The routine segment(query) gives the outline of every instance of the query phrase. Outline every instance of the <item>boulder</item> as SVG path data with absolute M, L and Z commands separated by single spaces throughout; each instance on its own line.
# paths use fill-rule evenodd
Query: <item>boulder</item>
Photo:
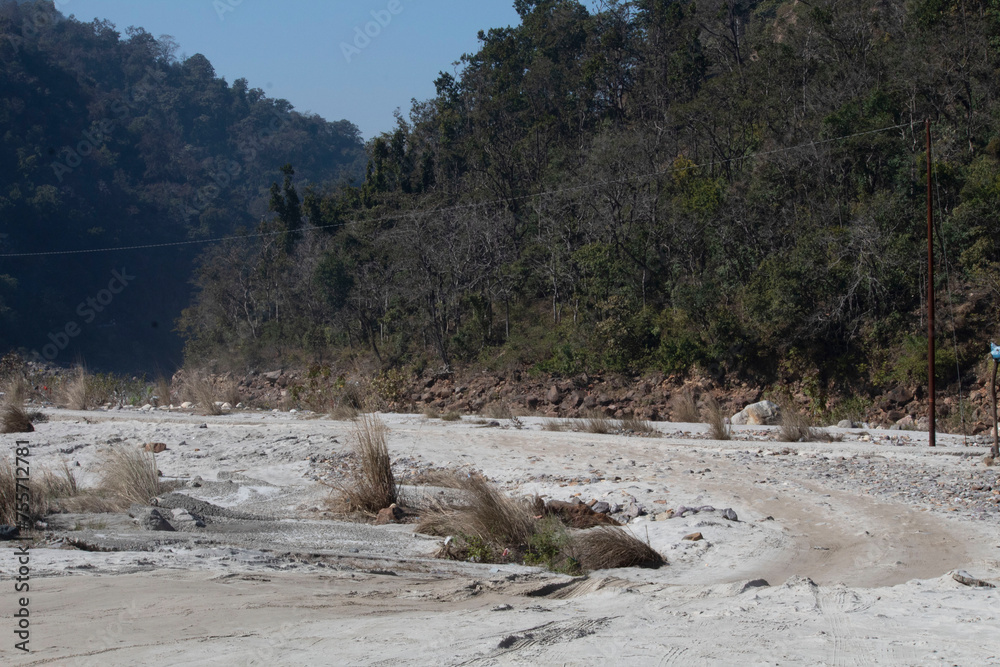
M 151 452 L 155 454 L 161 453 L 167 449 L 166 443 L 146 443 L 143 449 L 147 452 Z
M 375 525 L 383 525 L 393 523 L 397 523 L 404 517 L 404 513 L 394 502 L 392 505 L 379 511 L 375 521 Z
M 154 508 L 151 508 L 136 517 L 138 522 L 141 527 L 147 530 L 158 531 L 175 531 L 174 527 L 164 518 L 160 511 Z
M 780 419 L 780 409 L 778 405 L 768 400 L 764 400 L 747 406 L 731 418 L 731 423 L 737 425 L 775 425 L 779 423 Z
M 837 424 L 838 428 L 846 429 L 850 429 L 855 428 L 854 423 L 850 420 L 840 420 Z
M 554 405 L 560 403 L 562 399 L 561 393 L 557 387 L 553 385 L 549 389 L 546 394 L 546 399 L 549 403 Z

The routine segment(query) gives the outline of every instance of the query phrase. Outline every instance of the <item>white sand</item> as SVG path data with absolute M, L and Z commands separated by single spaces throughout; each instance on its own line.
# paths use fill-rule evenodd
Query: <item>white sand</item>
M 52 420 L 30 435 L 34 469 L 68 459 L 85 483 L 95 482 L 99 448 L 119 438 L 124 445 L 163 441 L 170 448 L 156 458 L 164 475 L 209 482 L 183 492 L 225 508 L 277 519 L 172 533 L 144 532 L 125 516 L 52 517 L 53 536 L 120 548 L 110 552 L 38 547 L 31 551 L 31 655 L 13 650 L 14 557 L 5 547 L 0 558 L 0 660 L 3 664 L 186 665 L 509 664 L 1000 665 L 1000 589 L 970 589 L 949 576 L 957 568 L 1000 584 L 1000 511 L 980 517 L 956 499 L 953 509 L 916 496 L 907 502 L 870 493 L 870 480 L 837 472 L 838 456 L 855 462 L 872 456 L 898 473 L 933 470 L 943 480 L 965 480 L 974 470 L 982 475 L 981 448 L 965 448 L 955 438 L 939 436 L 940 447 L 930 451 L 922 434 L 906 433 L 902 446 L 857 441 L 855 430 L 846 442 L 821 444 L 704 440 L 698 425 L 657 424 L 663 430 L 683 437 L 648 438 L 541 431 L 540 420 L 522 419 L 527 428 L 479 428 L 468 420 L 452 423 L 389 414 L 390 449 L 403 468 L 420 463 L 478 468 L 512 493 L 537 493 L 565 501 L 575 494 L 619 502 L 632 496 L 654 514 L 683 505 L 735 509 L 741 521 L 729 523 L 713 511 L 664 521 L 641 517 L 629 527 L 671 562 L 662 570 L 606 570 L 575 579 L 524 566 L 457 563 L 430 558 L 441 540 L 414 534 L 410 525 L 370 526 L 335 522 L 321 511 L 329 490 L 311 478 L 324 469 L 307 461 L 347 451 L 351 424 L 284 414 L 242 413 L 215 418 L 163 413 L 52 411 Z M 913 489 L 929 484 L 924 473 L 913 473 Z M 704 534 L 702 543 L 680 540 L 695 530 Z M 766 428 L 741 431 L 766 439 Z M 16 437 L 0 436 L 7 452 Z M 795 452 L 772 457 L 788 445 Z

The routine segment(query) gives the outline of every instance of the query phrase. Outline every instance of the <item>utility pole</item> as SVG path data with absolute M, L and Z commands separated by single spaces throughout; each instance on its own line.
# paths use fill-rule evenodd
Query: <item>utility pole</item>
M 929 404 L 929 437 L 928 442 L 930 447 L 936 446 L 935 397 L 935 365 L 934 314 L 935 310 L 934 285 L 933 238 L 932 178 L 932 170 L 930 122 L 929 118 L 925 120 L 926 142 L 927 180 L 927 246 L 928 268 L 927 302 L 928 324 L 928 382 Z

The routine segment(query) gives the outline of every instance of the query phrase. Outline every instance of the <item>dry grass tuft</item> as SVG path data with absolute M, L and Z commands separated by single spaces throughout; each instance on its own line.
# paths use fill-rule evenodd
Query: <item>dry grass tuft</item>
M 451 410 L 440 417 L 444 421 L 460 421 L 462 418 L 461 413 L 455 410 Z
M 566 430 L 567 424 L 563 421 L 559 420 L 547 419 L 542 424 L 542 429 L 546 431 L 559 432 Z
M 353 470 L 353 480 L 341 488 L 348 510 L 373 513 L 399 502 L 399 493 L 391 467 L 391 461 L 387 446 L 388 429 L 379 417 L 373 414 L 362 414 L 357 419 L 353 435 L 354 451 L 359 467 Z
M 721 406 L 713 396 L 710 395 L 704 400 L 703 407 L 704 422 L 709 426 L 709 433 L 711 438 L 715 440 L 731 440 L 731 426 L 727 422 L 724 412 Z
M 208 415 L 222 415 L 222 410 L 220 405 L 215 404 L 221 400 L 217 397 L 219 393 L 209 376 L 200 372 L 192 372 L 186 376 L 179 391 L 181 399 L 196 404 L 202 413 Z
M 163 490 L 159 477 L 154 454 L 137 448 L 122 446 L 114 446 L 105 451 L 100 467 L 101 473 L 100 490 L 121 507 L 127 507 L 134 503 L 146 505 L 154 497 L 160 494 Z
M 67 462 L 63 461 L 62 468 L 58 472 L 54 472 L 49 469 L 42 469 L 42 475 L 41 488 L 46 497 L 53 499 L 69 498 L 79 496 L 80 490 L 76 478 Z
M 42 519 L 49 511 L 48 497 L 38 483 L 29 476 L 25 483 L 23 473 L 20 489 L 18 485 L 16 465 L 9 458 L 5 456 L 0 459 L 0 524 L 13 525 L 20 525 L 26 522 L 31 525 L 36 521 Z M 24 493 L 26 488 L 28 493 L 28 503 L 26 513 L 23 504 L 18 502 L 18 495 Z
M 648 544 L 638 539 L 629 532 L 621 528 L 608 526 L 602 526 L 580 532 L 573 540 L 573 553 L 583 568 L 590 570 L 627 567 L 657 568 L 666 564 L 666 560 Z
M 510 405 L 504 401 L 497 401 L 488 404 L 484 407 L 483 416 L 488 418 L 500 420 L 501 419 L 507 420 L 512 419 L 514 415 Z
M 95 404 L 95 389 L 93 380 L 84 367 L 80 366 L 76 370 L 72 377 L 68 378 L 59 388 L 57 396 L 57 401 L 68 409 L 77 410 L 89 410 Z
M 153 388 L 154 394 L 150 400 L 155 399 L 154 405 L 159 406 L 168 406 L 172 404 L 171 389 L 171 384 L 170 380 L 161 375 L 156 378 Z
M 417 530 L 421 533 L 459 538 L 467 546 L 477 546 L 498 554 L 506 548 L 518 548 L 527 545 L 534 532 L 531 505 L 526 501 L 509 498 L 481 475 L 475 474 L 460 480 L 460 488 L 466 492 L 467 502 L 458 506 L 438 506 L 422 518 Z M 484 563 L 488 558 L 480 558 Z
M 615 422 L 599 412 L 593 412 L 584 419 L 582 427 L 585 432 L 599 434 L 606 434 L 611 432 L 615 427 Z
M 837 438 L 825 429 L 813 427 L 811 418 L 808 414 L 799 412 L 789 405 L 782 404 L 780 409 L 781 421 L 779 432 L 779 440 L 785 442 L 833 441 Z
M 438 419 L 440 416 L 439 412 L 434 408 L 430 406 L 426 406 L 423 411 L 423 415 L 429 419 Z
M 334 404 L 329 413 L 330 418 L 337 421 L 353 421 L 358 418 L 359 412 L 355 406 L 338 401 Z
M 701 416 L 694 397 L 690 391 L 685 391 L 679 395 L 674 397 L 671 402 L 672 414 L 674 422 L 693 423 L 701 423 Z
M 622 420 L 621 427 L 624 431 L 634 433 L 648 437 L 658 437 L 662 434 L 647 421 L 633 417 L 629 417 Z
M 415 486 L 427 486 L 444 488 L 463 489 L 470 473 L 452 468 L 445 469 L 433 469 L 421 472 L 406 480 L 406 483 Z
M 30 417 L 21 405 L 5 402 L 0 409 L 0 433 L 8 434 L 15 433 L 27 433 L 35 431 Z

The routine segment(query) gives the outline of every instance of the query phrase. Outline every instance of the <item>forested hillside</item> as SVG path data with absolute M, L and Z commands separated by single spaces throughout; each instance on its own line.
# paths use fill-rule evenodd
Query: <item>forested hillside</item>
M 481 50 L 463 57 L 460 75 L 440 74 L 435 98 L 416 103 L 395 130 L 371 141 L 365 183 L 306 196 L 300 219 L 323 230 L 282 242 L 256 238 L 212 248 L 203 261 L 198 298 L 182 319 L 192 360 L 321 359 L 335 353 L 365 351 L 384 365 L 477 364 L 493 368 L 529 367 L 560 375 L 584 371 L 681 372 L 697 366 L 719 377 L 802 378 L 880 385 L 926 380 L 926 248 L 924 118 L 932 120 L 938 256 L 939 375 L 954 381 L 956 353 L 967 370 L 984 356 L 984 338 L 996 331 L 1000 182 L 998 2 L 946 0 L 821 0 L 816 2 L 643 0 L 606 2 L 596 14 L 571 0 L 516 1 L 521 25 L 480 33 Z
M 181 362 L 181 347 L 174 322 L 190 299 L 193 260 L 204 247 L 196 244 L 115 252 L 13 257 L 9 254 L 140 246 L 191 241 L 229 235 L 241 228 L 255 228 L 267 210 L 270 184 L 282 178 L 279 167 L 291 161 L 298 181 L 337 182 L 363 178 L 364 150 L 357 128 L 347 121 L 327 122 L 320 117 L 298 114 L 286 100 L 270 98 L 242 78 L 230 83 L 218 77 L 206 57 L 197 54 L 180 61 L 169 38 L 157 39 L 139 27 L 120 30 L 106 21 L 83 23 L 59 14 L 49 2 L 16 3 L 4 0 L 0 4 L 0 255 L 0 348 L 21 347 L 64 365 L 81 360 L 101 369 L 168 371 Z

